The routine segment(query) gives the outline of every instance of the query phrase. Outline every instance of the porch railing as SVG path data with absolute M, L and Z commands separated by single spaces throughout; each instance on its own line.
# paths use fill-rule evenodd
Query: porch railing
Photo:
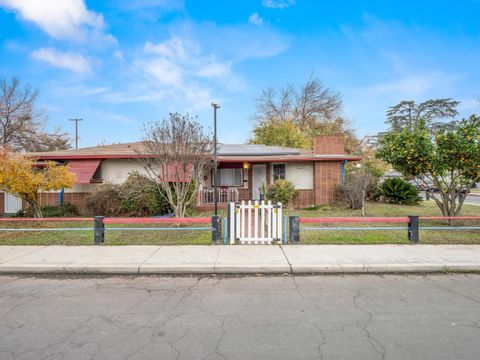
M 233 188 L 229 188 L 227 189 L 217 189 L 218 196 L 217 197 L 217 202 L 220 203 L 238 202 L 239 197 L 239 193 L 237 189 Z M 214 204 L 214 189 L 209 188 L 199 190 L 199 205 L 205 205 Z

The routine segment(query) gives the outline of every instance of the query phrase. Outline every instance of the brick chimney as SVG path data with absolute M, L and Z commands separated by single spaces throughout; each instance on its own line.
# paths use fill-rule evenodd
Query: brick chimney
M 319 155 L 340 155 L 345 154 L 345 145 L 344 147 L 345 140 L 343 136 L 339 135 L 340 136 L 315 136 L 313 140 L 313 148 L 314 154 Z

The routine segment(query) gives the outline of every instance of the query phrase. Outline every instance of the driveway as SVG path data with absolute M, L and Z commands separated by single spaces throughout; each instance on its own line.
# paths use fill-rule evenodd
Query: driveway
M 425 276 L 376 275 L 243 277 L 153 277 L 67 278 L 0 277 L 0 360 L 44 359 L 163 359 L 367 359 L 480 359 L 480 275 L 445 274 Z

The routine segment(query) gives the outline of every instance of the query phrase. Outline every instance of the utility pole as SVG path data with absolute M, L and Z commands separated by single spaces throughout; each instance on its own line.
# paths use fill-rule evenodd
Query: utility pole
M 214 211 L 215 217 L 217 214 L 218 203 L 217 184 L 217 170 L 218 166 L 217 155 L 217 111 L 220 107 L 219 103 L 212 102 L 211 106 L 213 107 L 214 111 L 214 165 L 214 172 L 213 176 L 214 186 Z
M 72 118 L 74 119 L 68 119 L 75 122 L 75 149 L 78 149 L 78 138 L 79 140 L 78 133 L 78 122 L 83 121 L 83 119 L 81 118 Z

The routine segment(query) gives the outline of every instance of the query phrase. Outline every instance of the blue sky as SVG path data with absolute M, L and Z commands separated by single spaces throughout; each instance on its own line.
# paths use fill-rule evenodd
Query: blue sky
M 15 75 L 41 90 L 39 103 L 48 110 L 50 128 L 58 125 L 72 133 L 74 124 L 67 121 L 73 117 L 85 118 L 80 127 L 80 146 L 91 146 L 100 143 L 135 141 L 139 139 L 143 124 L 164 118 L 172 111 L 195 113 L 206 127 L 211 126 L 212 119 L 210 103 L 214 100 L 221 103 L 219 114 L 219 138 L 221 142 L 242 143 L 250 136 L 256 97 L 266 87 L 303 83 L 313 73 L 329 87 L 342 94 L 345 115 L 361 136 L 384 130 L 384 114 L 388 107 L 406 99 L 423 101 L 429 98 L 451 97 L 461 101 L 460 110 L 462 116 L 480 112 L 480 103 L 474 99 L 480 96 L 480 27 L 478 23 L 480 1 L 380 1 L 370 0 L 337 2 L 294 0 L 232 0 L 228 1 L 126 0 L 89 1 L 79 0 L 0 0 L 0 73 L 3 78 Z

